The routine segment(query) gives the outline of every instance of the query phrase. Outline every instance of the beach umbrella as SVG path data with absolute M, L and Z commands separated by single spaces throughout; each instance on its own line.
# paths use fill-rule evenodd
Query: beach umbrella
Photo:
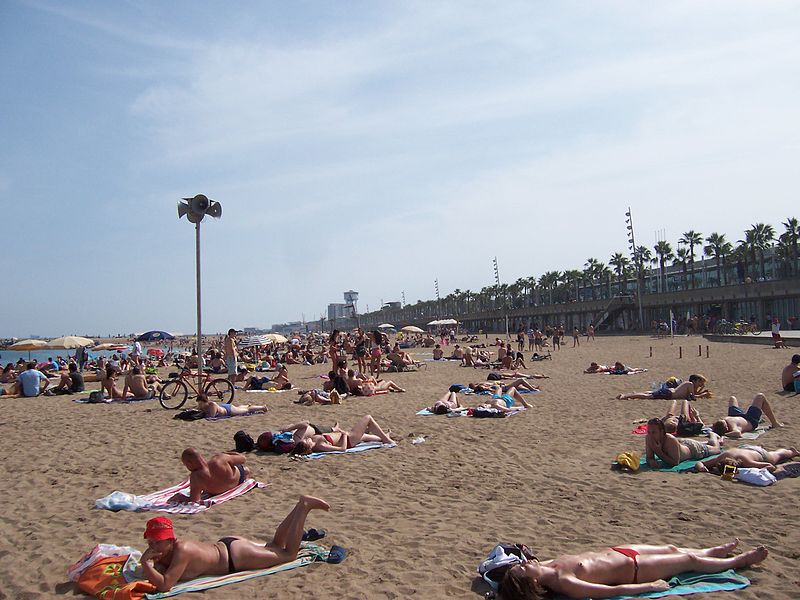
M 287 343 L 288 339 L 284 336 L 280 334 L 273 333 L 269 333 L 264 336 L 272 342 L 280 344 L 281 343 Z
M 458 324 L 458 321 L 454 319 L 443 319 L 445 320 L 441 320 L 436 324 L 443 325 L 454 325 Z
M 30 351 L 43 348 L 47 343 L 43 340 L 31 339 L 19 341 L 13 344 L 8 347 L 9 350 L 20 351 L 28 351 L 28 357 L 30 361 Z
M 402 328 L 401 331 L 409 333 L 424 333 L 424 330 L 416 326 L 410 325 Z
M 164 351 L 158 348 L 149 348 L 147 351 L 147 355 L 152 356 L 154 356 L 160 358 L 164 356 Z
M 50 341 L 42 348 L 49 349 L 73 349 L 81 347 L 94 346 L 94 341 L 88 338 L 77 336 L 64 336 Z
M 93 351 L 101 351 L 108 350 L 112 348 L 116 348 L 117 346 L 116 344 L 108 343 L 102 343 L 92 348 Z
M 144 333 L 140 335 L 135 339 L 138 341 L 152 341 L 167 340 L 171 340 L 175 338 L 175 336 L 165 331 L 156 330 L 152 330 Z
M 441 321 L 437 320 L 435 320 L 430 322 L 426 325 L 430 326 L 434 326 L 442 324 Z
M 242 338 L 237 341 L 237 346 L 240 348 L 245 348 L 266 345 L 272 342 L 272 341 L 268 335 L 254 335 L 252 336 L 246 336 Z
M 378 326 L 379 329 L 388 328 L 394 328 L 394 325 L 386 323 L 385 323 Z

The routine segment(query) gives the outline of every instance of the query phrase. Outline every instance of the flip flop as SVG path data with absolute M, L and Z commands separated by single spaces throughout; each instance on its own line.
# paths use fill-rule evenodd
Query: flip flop
M 346 549 L 342 547 L 337 545 L 333 545 L 330 550 L 327 562 L 333 564 L 338 564 L 344 561 L 348 553 Z
M 302 540 L 305 541 L 315 541 L 324 538 L 326 535 L 326 531 L 323 529 L 319 529 L 311 528 L 303 533 Z

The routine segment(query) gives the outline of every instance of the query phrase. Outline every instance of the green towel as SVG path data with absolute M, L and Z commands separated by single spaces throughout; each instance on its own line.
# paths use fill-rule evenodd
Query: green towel
M 693 470 L 695 465 L 698 461 L 691 459 L 680 463 L 674 467 L 667 467 L 663 462 L 659 461 L 660 468 L 651 468 L 647 462 L 646 456 L 641 456 L 639 471 L 649 471 L 649 470 L 665 472 L 681 472 Z M 615 460 L 611 465 L 619 465 Z
M 741 589 L 750 585 L 749 579 L 731 569 L 720 573 L 712 574 L 706 574 L 694 572 L 688 572 L 672 577 L 668 582 L 671 586 L 669 590 L 643 593 L 633 596 L 616 596 L 610 600 L 620 600 L 632 598 L 656 598 L 671 595 L 684 595 L 716 591 L 727 591 Z

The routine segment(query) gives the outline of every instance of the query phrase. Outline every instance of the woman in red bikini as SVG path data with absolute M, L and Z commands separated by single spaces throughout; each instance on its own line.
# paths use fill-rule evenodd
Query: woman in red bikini
M 549 561 L 539 562 L 535 559 L 509 568 L 499 585 L 499 596 L 506 600 L 534 600 L 544 597 L 548 591 L 574 598 L 606 598 L 622 595 L 632 595 L 669 589 L 669 585 L 665 580 L 682 572 L 693 571 L 704 573 L 717 573 L 732 568 L 746 567 L 763 561 L 769 553 L 765 547 L 760 546 L 736 556 L 729 556 L 740 540 L 736 539 L 729 543 L 705 549 L 690 549 L 671 546 L 631 545 L 575 555 L 566 555 Z
M 292 450 L 292 454 L 309 454 L 313 452 L 340 452 L 354 447 L 362 442 L 379 442 L 390 445 L 395 443 L 383 429 L 376 422 L 371 415 L 364 415 L 349 432 L 342 431 L 338 426 L 334 426 L 332 432 L 316 434 L 299 441 Z

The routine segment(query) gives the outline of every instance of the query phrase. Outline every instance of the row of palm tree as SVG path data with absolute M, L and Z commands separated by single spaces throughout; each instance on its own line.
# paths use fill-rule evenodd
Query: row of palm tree
M 766 255 L 771 248 L 774 268 L 772 278 L 798 275 L 798 242 L 800 238 L 800 224 L 796 218 L 789 218 L 783 225 L 786 231 L 778 237 L 772 224 L 756 223 L 744 232 L 744 238 L 732 244 L 723 233 L 714 232 L 705 237 L 701 232 L 690 230 L 682 234 L 675 249 L 665 240 L 658 241 L 652 248 L 636 246 L 629 257 L 620 252 L 613 253 L 607 264 L 593 257 L 588 258 L 582 269 L 546 272 L 539 276 L 521 277 L 513 283 L 486 286 L 477 292 L 457 289 L 439 300 L 421 300 L 402 309 L 406 320 L 449 315 L 454 316 L 499 309 L 609 298 L 636 289 L 648 279 L 657 277 L 658 284 L 653 291 L 669 291 L 667 262 L 680 268 L 680 279 L 673 282 L 673 289 L 695 289 L 699 282 L 695 272 L 697 259 L 704 256 L 715 260 L 716 286 L 767 277 Z M 730 277 L 731 268 L 737 269 L 737 279 Z M 647 292 L 647 285 L 640 288 Z

